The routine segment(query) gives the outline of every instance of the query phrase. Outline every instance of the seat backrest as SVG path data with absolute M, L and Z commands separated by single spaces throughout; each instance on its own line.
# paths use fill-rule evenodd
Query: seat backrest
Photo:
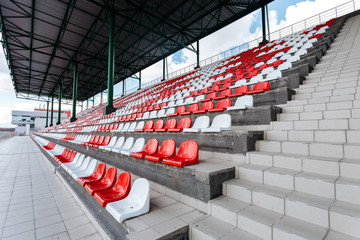
M 94 177 L 98 179 L 102 179 L 104 177 L 106 168 L 106 164 L 102 162 L 99 164 L 98 165 L 93 175 Z
M 91 138 L 93 139 L 88 142 L 93 143 L 97 142 L 100 136 L 98 135 L 95 136 L 94 134 L 94 138 Z
M 168 114 L 175 113 L 175 109 L 176 108 L 173 107 L 169 108 L 166 112 L 166 117 Z
M 225 89 L 227 90 L 223 90 L 220 94 L 219 96 L 221 97 L 225 97 L 231 94 L 232 93 L 231 89 Z
M 134 138 L 132 137 L 128 137 L 130 138 L 127 138 L 124 144 L 121 149 L 130 149 L 134 144 Z
M 164 127 L 164 120 L 160 119 L 161 120 L 157 120 L 156 123 L 155 123 L 153 128 L 156 129 L 160 129 Z
M 150 139 L 147 143 L 144 149 L 144 152 L 147 154 L 152 154 L 156 153 L 158 149 L 158 145 L 159 143 L 158 139 L 152 138 L 154 139 Z
M 124 136 L 120 136 L 118 140 L 114 146 L 114 148 L 118 148 L 122 147 L 125 141 L 125 137 Z
M 249 107 L 253 107 L 253 97 L 248 95 L 247 96 L 243 96 L 238 98 L 235 103 L 235 106 L 240 107 L 240 106 Z
M 209 93 L 206 97 L 206 99 L 211 99 L 217 96 L 217 93 L 215 92 L 211 92 L 213 93 Z
M 125 122 L 124 128 L 123 126 L 122 130 L 128 130 L 130 125 L 130 123 L 128 122 L 126 124 Z
M 146 129 L 151 129 L 153 127 L 154 121 L 152 120 L 148 121 L 147 121 L 144 127 L 144 131 Z
M 194 101 L 197 102 L 198 102 L 203 99 L 205 99 L 205 96 L 204 95 L 200 95 L 196 97 Z
M 187 140 L 189 141 L 184 141 L 180 146 L 177 155 L 179 157 L 184 158 L 184 160 L 193 160 L 198 159 L 198 143 L 192 140 Z
M 113 136 L 111 139 L 111 140 L 108 145 L 109 146 L 114 146 L 115 145 L 118 138 L 116 137 L 118 136 Z
M 82 163 L 77 169 L 77 170 L 81 171 L 85 170 L 88 166 L 90 162 L 92 159 L 92 158 L 88 156 L 89 157 L 86 157 Z
M 102 145 L 108 145 L 109 144 L 111 140 L 111 136 L 107 136 L 104 138 L 104 142 L 103 140 Z
M 160 154 L 164 156 L 169 157 L 173 156 L 175 153 L 176 146 L 176 142 L 172 139 L 168 139 L 164 141 L 163 141 L 158 152 Z
M 235 94 L 245 94 L 249 91 L 249 87 L 246 85 L 247 86 L 242 86 L 237 88 L 235 92 Z
M 196 102 L 195 104 L 190 105 L 188 109 L 188 112 L 196 111 L 199 110 L 199 106 Z
M 129 127 L 128 130 L 135 130 L 137 123 L 136 122 L 132 122 Z
M 226 108 L 231 106 L 231 100 L 229 99 L 223 99 L 221 100 L 217 103 L 216 108 Z
M 177 123 L 177 119 L 175 118 L 171 118 L 173 119 L 169 119 L 166 124 L 164 128 L 167 129 L 175 128 Z
M 139 121 L 141 122 L 138 122 L 135 128 L 136 129 L 143 129 L 145 124 L 145 122 L 143 121 Z
M 262 82 L 255 84 L 253 88 L 253 90 L 265 90 L 265 91 L 269 90 L 269 82 Z
M 166 117 L 165 113 L 165 109 L 162 109 L 158 111 L 158 113 L 157 117 Z
M 100 136 L 97 142 L 94 143 L 98 144 L 102 144 L 104 140 L 105 136 Z
M 114 183 L 117 175 L 117 171 L 116 167 L 111 167 L 106 171 L 105 175 L 101 181 L 102 184 L 111 185 Z
M 155 110 L 150 113 L 150 118 L 156 118 L 157 116 L 157 111 Z
M 117 130 L 118 131 L 122 130 L 124 126 L 124 123 L 120 123 Z
M 214 102 L 210 101 L 203 103 L 201 107 L 201 110 L 207 110 L 215 108 L 214 107 Z
M 150 112 L 144 112 L 143 117 L 144 118 L 148 118 L 150 114 Z
M 213 120 L 211 126 L 212 127 L 231 128 L 231 115 L 229 114 L 220 114 L 222 115 L 217 115 Z
M 187 117 L 183 118 L 180 120 L 177 128 L 183 129 L 184 128 L 190 128 L 191 126 L 191 119 L 190 117 Z
M 180 113 L 185 112 L 186 108 L 186 106 L 179 106 L 176 111 L 176 113 Z
M 135 142 L 133 146 L 131 148 L 131 152 L 138 152 L 143 151 L 143 150 L 145 146 L 145 139 L 143 138 L 138 138 Z
M 193 128 L 208 128 L 210 124 L 210 120 L 209 116 L 201 116 L 197 118 L 196 119 L 193 125 Z
M 115 192 L 122 195 L 123 197 L 127 197 L 130 191 L 131 185 L 131 176 L 129 172 L 124 172 L 120 174 L 113 188 L 111 189 Z
M 128 198 L 135 202 L 138 206 L 140 208 L 146 208 L 146 212 L 150 210 L 150 185 L 148 181 L 144 178 L 139 178 L 141 179 L 136 179 L 131 188 Z

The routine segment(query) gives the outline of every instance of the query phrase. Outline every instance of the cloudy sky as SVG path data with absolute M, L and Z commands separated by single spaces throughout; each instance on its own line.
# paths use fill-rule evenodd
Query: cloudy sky
M 260 11 L 256 11 L 243 18 L 212 34 L 200 41 L 200 60 L 205 59 L 237 46 L 241 45 L 261 36 L 261 16 Z M 341 4 L 349 2 L 349 0 L 276 0 L 268 5 L 269 11 L 270 32 L 272 32 L 290 25 L 337 6 Z M 45 103 L 36 101 L 22 100 L 16 98 L 9 74 L 9 70 L 5 60 L 4 53 L 0 49 L 0 127 L 11 127 L 11 110 L 28 110 L 32 111 L 34 108 L 43 107 Z M 196 62 L 196 55 L 191 51 L 184 49 L 168 57 L 168 69 L 169 73 L 188 66 Z M 162 62 L 160 62 L 142 71 L 142 82 L 148 82 L 162 76 Z M 128 79 L 126 82 L 126 90 L 137 86 L 137 80 Z M 114 95 L 117 96 L 122 93 L 122 84 L 118 84 L 114 89 Z M 71 106 L 63 105 L 62 110 L 70 110 Z M 96 96 L 95 104 L 99 102 L 99 96 Z

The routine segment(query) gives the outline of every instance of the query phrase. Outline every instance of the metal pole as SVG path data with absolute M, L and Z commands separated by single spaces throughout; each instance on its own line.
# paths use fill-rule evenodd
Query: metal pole
M 109 22 L 109 46 L 108 65 L 108 98 L 107 107 L 112 108 L 113 108 L 113 96 L 114 78 L 115 50 L 115 14 L 111 11 Z
M 60 82 L 59 87 L 59 94 L 58 98 L 59 102 L 58 105 L 59 103 L 58 108 L 58 119 L 57 124 L 58 126 L 61 122 L 61 107 L 62 91 L 62 86 Z
M 74 68 L 73 85 L 73 90 L 72 107 L 72 115 L 70 121 L 72 122 L 77 120 L 76 115 L 76 108 L 77 96 L 78 78 L 78 66 L 77 62 L 74 62 Z
M 199 53 L 199 40 L 197 40 L 197 52 L 196 50 L 197 58 L 197 63 L 196 68 L 200 68 L 200 63 L 199 56 L 200 58 Z
M 266 5 L 266 13 L 267 25 L 268 37 L 268 41 L 270 41 L 270 33 L 269 20 L 268 9 L 268 5 Z
M 125 78 L 122 83 L 123 83 L 122 86 L 122 96 L 126 95 L 125 94 Z
M 139 73 L 139 79 L 138 77 L 139 82 L 139 86 L 138 90 L 142 89 L 141 88 L 141 70 Z
M 101 92 L 100 95 L 100 104 L 104 103 L 103 102 L 103 92 Z
M 86 103 L 87 101 L 86 109 L 90 108 L 89 107 L 89 102 L 87 98 Z
M 262 39 L 263 37 L 262 43 L 265 43 L 266 41 L 266 30 L 265 19 L 266 21 L 265 16 L 265 6 L 263 6 L 261 7 L 262 21 Z
M 50 123 L 50 127 L 54 126 L 53 125 L 53 107 L 54 99 L 54 95 L 52 95 L 51 106 L 51 112 Z
M 47 101 L 47 105 L 46 118 L 46 123 L 45 128 L 49 127 L 48 126 L 48 120 L 49 106 L 49 101 Z
M 163 60 L 163 77 L 162 81 L 166 80 L 165 79 L 165 57 Z

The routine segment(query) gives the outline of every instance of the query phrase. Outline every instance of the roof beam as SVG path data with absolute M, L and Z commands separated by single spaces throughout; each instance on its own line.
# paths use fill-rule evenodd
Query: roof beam
M 32 50 L 33 42 L 34 24 L 34 18 L 35 4 L 35 0 L 32 0 L 31 10 L 31 14 L 30 31 L 30 43 L 29 50 L 30 48 L 29 59 L 29 68 L 28 79 L 29 77 L 28 86 L 28 92 L 30 92 L 30 83 L 31 79 L 32 61 Z
M 77 0 L 70 0 L 67 6 L 62 22 L 61 26 L 58 33 L 56 41 L 53 48 L 52 52 L 47 69 L 46 70 L 44 78 L 38 94 L 40 96 L 45 82 L 50 69 L 54 58 L 57 50 L 61 42 L 60 43 L 60 38 L 62 34 L 62 32 L 66 30 L 66 21 L 68 18 L 69 20 L 71 16 L 68 16 L 71 5 L 72 6 L 74 7 L 75 4 L 71 4 L 72 2 L 73 1 L 77 2 L 75 1 Z M 71 12 L 72 14 L 72 11 Z

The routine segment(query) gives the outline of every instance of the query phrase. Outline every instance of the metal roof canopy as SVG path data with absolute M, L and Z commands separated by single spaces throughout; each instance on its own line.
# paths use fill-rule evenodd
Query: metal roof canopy
M 73 69 L 73 62 L 78 62 L 79 71 L 78 94 L 78 100 L 83 101 L 108 88 L 107 86 L 109 23 L 110 10 L 115 14 L 115 47 L 115 76 L 114 83 L 118 83 L 164 58 L 273 1 L 267 0 L 153 0 L 128 1 L 122 0 L 40 0 L 10 0 L 1 2 L 0 9 L 0 19 L 2 38 L 2 43 L 9 67 L 15 91 L 23 97 L 27 95 L 34 95 L 44 98 L 57 93 L 59 82 L 63 87 L 63 98 L 72 99 Z

